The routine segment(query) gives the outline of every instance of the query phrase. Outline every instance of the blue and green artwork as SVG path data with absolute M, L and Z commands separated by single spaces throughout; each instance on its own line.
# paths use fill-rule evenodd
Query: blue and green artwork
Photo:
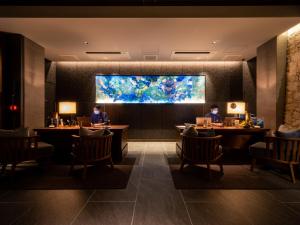
M 167 76 L 149 75 L 138 76 L 132 75 L 96 75 L 96 102 L 99 103 L 205 103 L 205 76 L 199 75 L 190 76 L 190 75 Z

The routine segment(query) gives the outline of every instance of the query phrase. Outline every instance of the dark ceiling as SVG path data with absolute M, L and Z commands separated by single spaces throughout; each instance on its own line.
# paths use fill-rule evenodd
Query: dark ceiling
M 56 5 L 60 6 L 67 5 L 80 5 L 85 6 L 94 5 L 121 6 L 148 6 L 146 5 L 152 6 L 156 5 L 161 6 L 165 5 L 168 6 L 183 6 L 196 5 L 211 6 L 209 5 L 216 6 L 231 6 L 235 5 L 239 6 L 252 5 L 300 5 L 300 0 L 0 0 L 0 5 L 37 5 L 35 6 Z

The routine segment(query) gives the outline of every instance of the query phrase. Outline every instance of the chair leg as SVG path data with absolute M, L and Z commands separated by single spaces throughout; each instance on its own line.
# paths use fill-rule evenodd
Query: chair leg
M 223 162 L 221 161 L 219 165 L 220 167 L 220 172 L 223 176 L 224 175 Z
M 211 180 L 211 176 L 210 163 L 207 164 L 208 175 L 208 179 Z
M 112 170 L 114 168 L 114 164 L 113 163 L 112 158 L 110 158 L 110 165 Z
M 13 176 L 15 174 L 16 164 L 17 163 L 13 163 L 12 166 L 11 171 Z
M 294 183 L 295 185 L 296 181 L 294 173 L 294 169 L 293 164 L 289 164 L 290 168 L 290 174 L 293 185 Z
M 250 170 L 253 172 L 254 170 L 254 168 L 256 164 L 256 158 L 253 158 L 252 161 Z
M 83 179 L 86 179 L 87 171 L 87 164 L 85 162 L 84 166 L 83 177 Z

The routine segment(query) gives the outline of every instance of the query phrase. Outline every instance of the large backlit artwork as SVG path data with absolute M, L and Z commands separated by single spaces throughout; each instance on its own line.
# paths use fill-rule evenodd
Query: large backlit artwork
M 99 103 L 205 103 L 205 76 L 199 75 L 190 76 L 190 75 L 167 76 L 149 75 L 138 76 L 132 75 L 96 75 L 96 102 Z

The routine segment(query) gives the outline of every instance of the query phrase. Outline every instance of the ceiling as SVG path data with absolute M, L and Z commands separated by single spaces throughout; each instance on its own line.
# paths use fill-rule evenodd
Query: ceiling
M 43 18 L 0 18 L 0 31 L 19 33 L 29 38 L 45 48 L 47 58 L 56 61 L 133 61 L 156 60 L 162 61 L 193 60 L 209 60 L 213 61 L 222 60 L 226 60 L 230 61 L 235 60 L 250 59 L 256 55 L 256 48 L 265 42 L 300 22 L 300 18 L 180 18 L 142 18 L 138 19 L 128 18 L 124 19 L 120 18 L 111 18 L 63 19 L 57 18 L 53 19 Z M 176 51 L 207 51 L 211 54 L 182 54 L 178 55 L 172 54 Z M 123 53 L 119 55 L 115 54 L 86 54 L 87 51 L 94 52 L 116 51 Z
M 298 4 L 297 0 L 245 0 L 241 1 L 237 0 L 184 0 L 186 1 L 178 0 L 42 0 L 44 1 L 38 0 L 1 0 L 0 4 L 3 5 L 272 5 L 276 4 L 279 5 Z

